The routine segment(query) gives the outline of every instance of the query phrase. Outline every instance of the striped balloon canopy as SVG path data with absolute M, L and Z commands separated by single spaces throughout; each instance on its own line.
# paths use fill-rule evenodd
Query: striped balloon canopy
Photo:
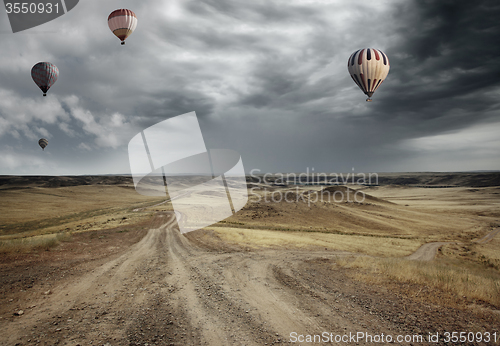
M 111 31 L 121 40 L 121 44 L 124 45 L 125 43 L 125 39 L 132 34 L 135 29 L 137 25 L 137 18 L 134 12 L 130 10 L 126 9 L 117 9 L 111 13 L 108 17 L 108 25 Z
M 54 64 L 47 62 L 40 62 L 32 67 L 31 71 L 31 75 L 34 81 L 42 91 L 45 97 L 47 92 L 50 88 L 56 81 L 58 77 L 59 73 L 58 69 Z
M 43 138 L 41 139 L 40 139 L 38 143 L 39 145 L 42 149 L 43 151 L 44 149 L 48 144 L 48 140 L 44 138 Z
M 371 48 L 359 49 L 351 55 L 348 60 L 348 70 L 352 78 L 356 84 L 368 97 L 367 101 L 372 101 L 371 97 L 387 76 L 389 72 L 390 66 L 388 58 L 381 50 Z

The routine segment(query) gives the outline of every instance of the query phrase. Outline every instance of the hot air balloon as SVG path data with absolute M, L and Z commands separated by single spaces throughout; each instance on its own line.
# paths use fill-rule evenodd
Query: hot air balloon
M 48 140 L 44 138 L 43 138 L 39 140 L 38 143 L 39 145 L 42 149 L 43 151 L 44 149 L 48 144 Z
M 388 58 L 385 53 L 379 50 L 371 48 L 367 48 L 365 49 L 361 49 L 353 53 L 348 60 L 348 70 L 353 80 L 358 86 L 368 97 L 367 101 L 372 101 L 371 97 L 375 91 L 385 79 L 389 72 L 390 66 Z
M 130 10 L 126 9 L 117 9 L 111 13 L 108 17 L 108 25 L 111 31 L 121 40 L 121 44 L 123 45 L 125 44 L 125 40 L 135 29 L 137 25 L 137 18 L 134 12 Z
M 48 62 L 40 62 L 32 67 L 31 71 L 31 75 L 34 81 L 39 87 L 42 91 L 44 96 L 45 96 L 50 87 L 55 83 L 58 77 L 59 73 L 58 68 L 54 65 Z

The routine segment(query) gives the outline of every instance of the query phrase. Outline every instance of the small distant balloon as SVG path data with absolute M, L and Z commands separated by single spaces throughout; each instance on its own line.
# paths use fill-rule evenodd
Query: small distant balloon
M 108 25 L 111 31 L 121 40 L 121 44 L 124 45 L 125 43 L 125 39 L 132 34 L 135 29 L 137 25 L 137 18 L 134 12 L 130 10 L 126 9 L 117 9 L 111 13 L 108 17 Z
M 47 92 L 50 88 L 56 81 L 58 77 L 59 73 L 58 69 L 54 64 L 47 62 L 40 62 L 32 67 L 31 71 L 31 75 L 34 81 L 42 91 L 45 97 Z
M 44 149 L 48 144 L 48 140 L 44 138 L 43 138 L 39 140 L 38 143 L 39 145 L 42 149 L 43 151 Z
M 380 50 L 369 48 L 361 49 L 353 53 L 348 60 L 348 70 L 352 78 L 356 84 L 368 97 L 367 102 L 372 101 L 371 97 L 388 75 L 390 67 L 389 61 L 387 55 Z

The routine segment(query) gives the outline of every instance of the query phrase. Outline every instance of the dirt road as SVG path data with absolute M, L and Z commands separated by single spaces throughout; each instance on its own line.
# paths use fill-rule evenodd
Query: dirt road
M 335 260 L 348 254 L 342 252 L 299 250 L 265 250 L 249 251 L 224 247 L 204 246 L 202 240 L 192 233 L 187 237 L 179 233 L 173 213 L 157 214 L 157 228 L 150 229 L 145 237 L 118 257 L 109 259 L 79 275 L 57 281 L 50 293 L 33 292 L 33 298 L 20 316 L 11 315 L 0 319 L 1 326 L 0 345 L 266 345 L 295 342 L 303 346 L 311 343 L 300 342 L 299 335 L 327 335 L 343 337 L 362 332 L 372 335 L 422 335 L 426 338 L 429 332 L 489 328 L 487 322 L 473 319 L 468 313 L 403 298 L 382 287 L 369 285 L 350 279 L 340 268 L 335 266 Z M 365 344 L 364 339 L 354 341 L 349 339 L 350 344 Z M 21 301 L 18 306 L 29 303 Z
M 496 228 L 496 229 L 489 233 L 485 236 L 477 241 L 473 241 L 476 243 L 480 244 L 484 244 L 492 240 L 496 235 L 500 233 L 500 228 Z
M 458 242 L 432 242 L 424 244 L 419 248 L 412 254 L 406 257 L 407 259 L 412 260 L 426 261 L 430 261 L 434 259 L 439 248 L 446 244 L 462 244 Z M 475 243 L 484 244 L 492 240 L 496 235 L 500 233 L 500 228 L 497 228 L 480 239 L 476 241 L 472 241 Z
M 412 254 L 406 257 L 407 259 L 412 260 L 426 261 L 430 261 L 434 259 L 438 249 L 442 246 L 446 244 L 452 244 L 455 242 L 430 242 L 432 243 L 427 243 L 423 245 L 419 248 Z

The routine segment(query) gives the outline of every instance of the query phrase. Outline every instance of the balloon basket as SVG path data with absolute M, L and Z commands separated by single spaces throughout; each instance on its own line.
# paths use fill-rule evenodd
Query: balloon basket
M 367 102 L 372 102 L 372 99 L 371 98 L 367 98 L 366 101 Z
M 43 93 L 44 98 L 46 96 L 48 95 L 45 93 Z
M 122 40 L 121 45 L 125 45 L 125 42 L 123 41 Z

